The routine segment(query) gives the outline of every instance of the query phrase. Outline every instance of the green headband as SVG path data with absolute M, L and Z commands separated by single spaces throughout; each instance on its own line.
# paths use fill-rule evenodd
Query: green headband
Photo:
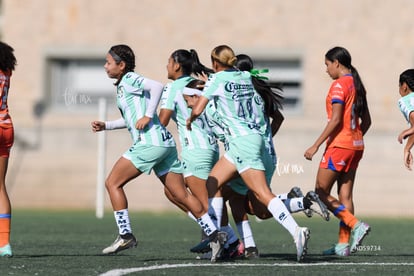
M 250 70 L 250 72 L 251 76 L 256 78 L 259 79 L 264 80 L 268 80 L 268 77 L 263 76 L 260 74 L 264 73 L 268 73 L 269 71 L 269 69 L 254 69 L 254 68 Z

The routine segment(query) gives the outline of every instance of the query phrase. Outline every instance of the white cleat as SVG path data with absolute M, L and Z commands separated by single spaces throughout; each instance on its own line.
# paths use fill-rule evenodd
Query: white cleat
M 297 260 L 298 262 L 304 259 L 305 256 L 307 252 L 307 243 L 310 237 L 310 231 L 308 228 L 304 227 L 299 227 L 299 225 L 296 229 L 295 233 L 294 240 L 297 250 Z
M 216 238 L 214 240 L 210 241 L 210 246 L 212 250 L 211 257 L 211 262 L 215 262 L 221 257 L 224 247 L 225 242 L 226 244 L 227 238 L 227 234 L 228 233 L 219 231 L 217 234 Z
M 134 247 L 136 247 L 138 243 L 135 237 L 131 234 L 129 234 L 127 238 L 123 238 L 120 236 L 118 236 L 114 242 L 109 246 L 104 249 L 103 249 L 102 253 L 105 254 L 114 254 L 121 251 Z

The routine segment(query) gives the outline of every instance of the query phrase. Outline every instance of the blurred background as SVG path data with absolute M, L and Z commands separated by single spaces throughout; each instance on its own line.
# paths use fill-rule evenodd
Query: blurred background
M 322 148 L 311 162 L 304 160 L 303 153 L 319 135 L 326 124 L 325 99 L 331 80 L 325 71 L 324 54 L 333 46 L 342 46 L 348 49 L 367 89 L 373 125 L 366 137 L 366 151 L 359 168 L 354 191 L 357 214 L 380 216 L 414 216 L 412 198 L 414 194 L 413 173 L 405 169 L 403 162 L 403 146 L 396 141 L 398 133 L 408 126 L 397 107 L 399 73 L 414 66 L 414 22 L 412 18 L 414 2 L 409 0 L 380 1 L 370 0 L 327 1 L 235 0 L 123 0 L 119 1 L 99 0 L 1 0 L 0 5 L 0 39 L 14 47 L 18 64 L 11 81 L 9 105 L 16 132 L 16 141 L 12 151 L 7 181 L 13 208 L 95 209 L 98 163 L 98 136 L 90 130 L 90 122 L 99 116 L 99 98 L 106 98 L 108 108 L 107 119 L 118 119 L 120 115 L 115 105 L 115 88 L 103 69 L 105 55 L 112 45 L 123 43 L 132 47 L 136 54 L 137 66 L 136 71 L 147 77 L 164 83 L 168 82 L 166 68 L 168 58 L 175 49 L 196 49 L 202 62 L 210 67 L 210 52 L 216 45 L 227 44 L 238 53 L 249 54 L 254 60 L 257 68 L 268 68 L 270 81 L 283 83 L 286 98 L 284 111 L 285 121 L 275 139 L 279 163 L 271 186 L 275 193 L 287 192 L 293 186 L 300 186 L 304 192 L 313 189 Z M 177 209 L 164 198 L 161 182 L 153 174 L 133 180 L 127 187 L 130 210 L 165 210 Z M 132 143 L 126 130 L 107 132 L 105 165 L 107 174 L 114 163 Z M 105 209 L 112 209 L 105 194 Z M 176 128 L 173 122 L 168 128 L 174 133 Z

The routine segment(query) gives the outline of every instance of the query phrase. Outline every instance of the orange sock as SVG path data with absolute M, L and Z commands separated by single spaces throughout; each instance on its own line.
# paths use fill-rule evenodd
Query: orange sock
M 11 215 L 9 214 L 0 214 L 0 247 L 2 247 L 8 244 L 9 244 L 10 240 L 11 218 Z
M 341 220 L 344 224 L 352 229 L 357 224 L 358 220 L 348 209 L 346 209 L 344 205 L 341 205 L 333 212 L 335 216 Z
M 339 224 L 339 236 L 338 243 L 349 243 L 350 236 L 351 232 L 351 228 L 350 228 L 347 226 L 341 221 Z

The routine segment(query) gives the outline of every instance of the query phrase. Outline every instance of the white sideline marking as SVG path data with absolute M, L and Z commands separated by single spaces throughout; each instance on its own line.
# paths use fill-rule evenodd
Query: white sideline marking
M 222 266 L 233 267 L 241 266 L 250 267 L 280 267 L 317 266 L 339 266 L 337 265 L 346 266 L 414 266 L 414 263 L 369 263 L 365 262 L 361 263 L 349 263 L 327 262 L 323 262 L 319 263 L 286 263 L 264 264 L 228 264 L 224 263 L 218 264 L 196 264 L 192 263 L 186 264 L 171 264 L 157 265 L 145 267 L 141 267 L 122 269 L 116 269 L 108 271 L 99 276 L 119 276 L 126 275 L 130 273 L 146 271 L 166 269 L 174 268 L 191 267 L 209 267 L 213 266 L 218 267 L 224 267 Z

